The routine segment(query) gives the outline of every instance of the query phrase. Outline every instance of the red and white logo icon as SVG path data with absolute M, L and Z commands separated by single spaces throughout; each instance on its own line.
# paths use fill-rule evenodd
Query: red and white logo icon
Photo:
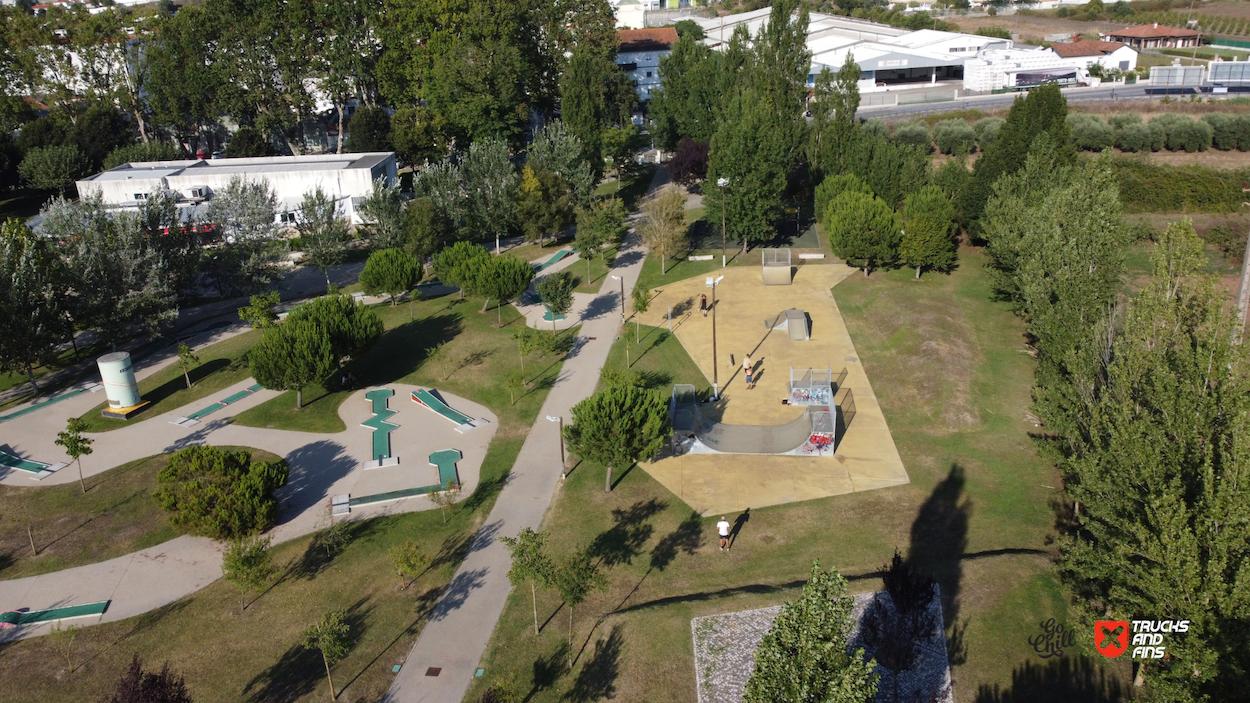
M 1096 621 L 1095 626 L 1095 645 L 1098 652 L 1109 658 L 1114 658 L 1120 656 L 1127 650 L 1129 642 L 1129 623 L 1125 621 Z

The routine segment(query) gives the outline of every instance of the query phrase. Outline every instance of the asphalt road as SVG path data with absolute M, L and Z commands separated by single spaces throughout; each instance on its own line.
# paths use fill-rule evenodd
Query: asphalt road
M 1024 92 L 985 95 L 962 97 L 952 101 L 934 102 L 882 107 L 873 106 L 860 108 L 856 115 L 862 119 L 877 117 L 888 118 L 925 115 L 967 109 L 994 109 L 1008 107 L 1018 97 L 1025 96 Z M 1062 91 L 1070 104 L 1086 101 L 1129 100 L 1139 100 L 1153 97 L 1146 92 L 1148 86 L 1126 86 L 1121 84 L 1114 87 L 1078 88 L 1070 88 Z

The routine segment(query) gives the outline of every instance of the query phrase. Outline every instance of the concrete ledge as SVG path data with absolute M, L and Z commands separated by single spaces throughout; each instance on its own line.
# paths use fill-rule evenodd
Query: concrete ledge
M 822 259 L 826 258 L 824 253 L 815 254 L 817 253 L 800 253 L 798 256 L 799 259 Z

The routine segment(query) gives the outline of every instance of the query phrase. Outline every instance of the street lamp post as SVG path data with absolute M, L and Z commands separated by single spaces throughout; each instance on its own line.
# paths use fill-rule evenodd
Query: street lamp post
M 723 276 L 718 277 L 706 277 L 706 285 L 712 288 L 712 340 L 714 383 L 714 391 L 713 400 L 719 400 L 719 395 L 718 372 L 719 365 L 716 347 L 716 314 L 717 302 L 715 290 L 718 283 L 723 280 Z
M 620 290 L 620 301 L 622 322 L 624 322 L 626 314 L 625 313 L 625 300 L 623 276 L 611 275 L 612 279 L 620 281 L 621 285 Z
M 729 179 L 721 177 L 717 179 L 717 184 L 720 188 L 721 192 L 722 226 L 722 267 L 726 267 L 726 205 L 724 195 L 724 187 L 729 184 Z
M 547 415 L 546 420 L 559 423 L 560 453 L 561 451 L 561 478 L 562 480 L 566 478 L 566 468 L 567 464 L 565 452 L 565 448 L 563 436 L 563 420 L 562 416 L 556 417 Z

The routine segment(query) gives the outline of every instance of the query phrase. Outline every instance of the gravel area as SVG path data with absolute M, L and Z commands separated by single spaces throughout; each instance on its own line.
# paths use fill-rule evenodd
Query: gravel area
M 781 610 L 782 606 L 771 606 L 766 608 L 693 618 L 692 622 L 698 699 L 699 703 L 742 703 L 746 682 L 753 672 L 755 651 Z M 931 609 L 935 611 L 936 623 L 932 636 L 923 643 L 915 665 L 909 670 L 901 673 L 898 680 L 899 700 L 927 703 L 954 703 L 939 597 L 935 597 Z M 855 595 L 856 604 L 853 613 L 855 624 L 851 639 L 851 649 L 862 647 L 861 622 L 874 598 L 883 598 L 887 604 L 890 598 L 884 591 Z M 878 665 L 877 672 L 881 676 L 877 700 L 884 703 L 894 700 L 892 673 Z

